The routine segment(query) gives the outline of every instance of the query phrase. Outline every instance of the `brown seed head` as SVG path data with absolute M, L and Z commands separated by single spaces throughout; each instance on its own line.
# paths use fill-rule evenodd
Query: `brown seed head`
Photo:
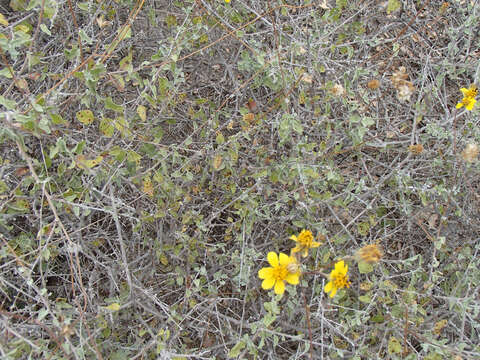
M 424 149 L 424 148 L 422 144 L 417 144 L 413 145 L 410 145 L 409 147 L 409 151 L 414 154 L 417 155 L 422 153 Z
M 469 143 L 462 152 L 462 157 L 465 161 L 470 163 L 475 161 L 476 160 L 479 153 L 479 148 L 477 144 L 475 143 Z
M 381 259 L 383 255 L 383 252 L 381 246 L 376 244 L 370 244 L 361 248 L 356 252 L 356 256 L 357 260 L 358 261 L 362 260 L 368 263 L 378 263 Z
M 374 90 L 378 89 L 380 85 L 380 81 L 376 79 L 374 79 L 370 80 L 367 84 L 367 87 L 372 90 Z

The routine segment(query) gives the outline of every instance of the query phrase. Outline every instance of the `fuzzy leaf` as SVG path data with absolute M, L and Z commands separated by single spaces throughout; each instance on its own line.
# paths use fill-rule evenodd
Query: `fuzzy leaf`
M 108 306 L 104 308 L 111 311 L 116 311 L 120 310 L 120 304 L 116 303 L 113 303 Z
M 239 342 L 229 351 L 228 356 L 230 358 L 234 358 L 238 356 L 245 346 L 246 346 L 245 341 L 242 340 Z
M 94 119 L 94 118 L 93 114 L 91 110 L 82 110 L 78 112 L 77 111 L 76 116 L 77 120 L 84 124 L 84 125 L 88 125 L 92 123 Z
M 388 1 L 387 10 L 387 14 L 391 14 L 391 13 L 396 11 L 400 9 L 401 5 L 401 3 L 397 0 L 390 0 Z
M 359 261 L 358 263 L 358 267 L 359 271 L 361 274 L 365 274 L 369 273 L 373 271 L 373 265 L 368 263 L 364 261 Z

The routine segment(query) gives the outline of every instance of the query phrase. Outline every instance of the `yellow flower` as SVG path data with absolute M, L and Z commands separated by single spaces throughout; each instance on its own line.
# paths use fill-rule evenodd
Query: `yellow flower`
M 283 253 L 279 253 L 279 257 L 275 252 L 268 252 L 267 259 L 271 267 L 265 267 L 259 270 L 258 275 L 260 279 L 263 279 L 262 288 L 266 290 L 271 289 L 273 286 L 275 294 L 283 294 L 285 290 L 285 281 L 290 284 L 295 285 L 299 284 L 299 277 L 301 273 L 298 265 L 296 259 Z
M 225 0 L 225 3 L 230 3 L 230 0 Z
M 311 248 L 315 248 L 320 246 L 320 242 L 315 242 L 314 239 L 312 232 L 308 230 L 302 230 L 298 236 L 294 235 L 291 236 L 290 239 L 295 241 L 298 244 L 291 251 L 292 255 L 293 254 L 297 252 L 303 252 L 302 256 L 307 258 L 308 254 L 308 250 Z
M 356 253 L 356 257 L 357 261 L 361 260 L 371 264 L 374 263 L 378 263 L 381 259 L 383 255 L 382 247 L 380 245 L 374 244 L 369 244 L 359 249 Z
M 324 291 L 328 293 L 330 292 L 329 297 L 333 298 L 338 290 L 345 287 L 349 288 L 350 284 L 347 273 L 348 271 L 348 265 L 345 265 L 343 259 L 335 264 L 335 267 L 330 274 L 330 281 L 325 285 Z
M 459 90 L 463 93 L 463 98 L 461 102 L 456 105 L 457 110 L 458 109 L 464 106 L 465 106 L 467 110 L 472 110 L 477 100 L 474 98 L 478 95 L 478 90 L 476 86 L 472 84 L 469 88 L 470 89 L 462 88 Z

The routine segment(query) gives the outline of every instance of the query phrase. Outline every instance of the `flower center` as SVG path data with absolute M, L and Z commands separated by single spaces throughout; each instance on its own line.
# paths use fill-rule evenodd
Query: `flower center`
M 302 246 L 303 245 L 305 247 L 310 247 L 312 242 L 311 239 L 301 239 L 300 241 Z
M 335 276 L 334 276 L 332 280 L 333 280 L 334 287 L 338 289 L 346 287 L 349 288 L 350 284 L 349 279 L 348 281 L 348 276 L 345 276 L 340 274 Z
M 277 266 L 273 268 L 273 278 L 276 280 L 283 280 L 287 277 L 288 273 L 288 271 L 286 267 L 284 266 Z
M 304 236 L 299 236 L 298 242 L 303 246 L 309 248 L 311 247 L 313 239 L 313 236 L 309 235 L 302 235 Z

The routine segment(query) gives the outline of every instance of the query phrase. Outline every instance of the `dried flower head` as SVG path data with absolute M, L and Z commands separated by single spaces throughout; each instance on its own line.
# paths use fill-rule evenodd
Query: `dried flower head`
M 376 244 L 370 244 L 361 248 L 356 252 L 355 256 L 358 262 L 359 260 L 369 263 L 378 263 L 381 259 L 383 255 L 383 251 L 381 246 Z
M 399 86 L 397 90 L 397 96 L 400 101 L 404 102 L 409 100 L 415 89 L 415 88 L 411 82 L 407 81 L 405 81 L 405 83 Z
M 469 143 L 462 152 L 462 157 L 465 161 L 470 163 L 475 162 L 477 158 L 479 153 L 479 148 L 477 144 L 475 143 Z
M 406 69 L 404 66 L 400 66 L 393 74 L 392 73 L 391 80 L 393 84 L 396 88 L 402 84 L 402 83 L 408 79 L 408 74 L 406 73 Z
M 424 148 L 422 144 L 414 144 L 416 145 L 411 145 L 409 146 L 409 150 L 412 154 L 417 155 L 421 154 L 423 152 Z
M 311 248 L 315 248 L 321 245 L 320 244 L 319 242 L 315 242 L 314 239 L 312 232 L 306 229 L 302 230 L 298 236 L 294 235 L 291 236 L 290 239 L 295 241 L 297 244 L 291 251 L 292 255 L 298 252 L 303 253 L 302 256 L 307 258 L 308 254 L 308 250 Z
M 392 74 L 391 79 L 393 85 L 397 91 L 397 96 L 401 102 L 410 100 L 410 96 L 414 93 L 415 88 L 412 83 L 408 79 L 408 75 L 405 67 L 401 66 Z
M 275 294 L 283 294 L 285 290 L 285 281 L 290 284 L 295 285 L 299 284 L 299 278 L 301 273 L 295 257 L 281 253 L 277 256 L 276 252 L 268 252 L 267 259 L 271 267 L 265 267 L 259 270 L 258 275 L 260 279 L 263 279 L 262 288 L 266 290 L 271 289 L 273 286 Z
M 326 285 L 324 289 L 325 292 L 330 293 L 329 295 L 332 299 L 338 290 L 345 287 L 349 288 L 350 284 L 349 279 L 347 274 L 348 270 L 348 265 L 345 265 L 343 259 L 335 264 L 335 267 L 330 274 L 329 278 L 330 280 Z
M 341 84 L 335 84 L 330 90 L 334 96 L 339 97 L 343 96 L 345 94 L 345 90 Z
M 309 73 L 304 73 L 302 76 L 301 80 L 306 83 L 311 84 L 313 82 L 313 78 L 312 75 L 308 74 Z
M 367 87 L 372 90 L 374 90 L 378 89 L 380 85 L 380 81 L 376 79 L 374 79 L 370 80 L 367 84 Z

